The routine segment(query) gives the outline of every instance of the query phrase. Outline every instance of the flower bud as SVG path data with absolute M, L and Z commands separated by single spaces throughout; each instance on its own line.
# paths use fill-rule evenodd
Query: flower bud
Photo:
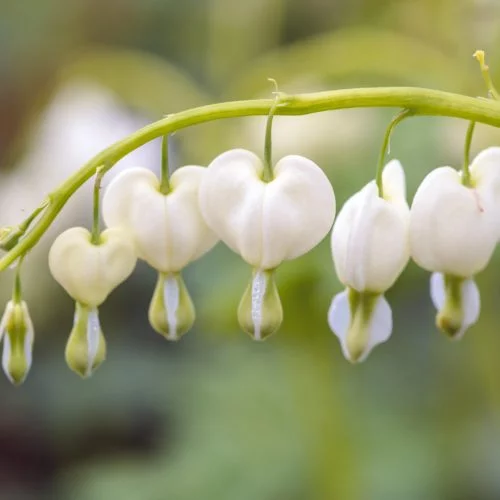
M 8 226 L 0 228 L 0 249 L 6 251 L 11 250 L 18 242 L 23 233 L 18 226 Z
M 206 169 L 198 166 L 185 166 L 176 170 L 170 178 L 170 192 L 166 194 L 160 193 L 160 183 L 154 173 L 144 168 L 134 168 L 123 171 L 110 183 L 103 197 L 103 218 L 108 227 L 122 227 L 128 232 L 134 241 L 138 256 L 154 268 L 165 274 L 176 273 L 193 261 L 199 258 L 216 244 L 217 238 L 208 227 L 200 213 L 198 199 L 199 184 L 206 173 Z
M 275 283 L 273 271 L 254 270 L 252 279 L 245 291 L 238 308 L 238 320 L 241 328 L 251 336 L 255 340 L 264 340 L 279 329 L 283 319 L 283 311 L 278 291 Z
M 49 253 L 49 267 L 54 278 L 66 291 L 76 301 L 89 306 L 96 307 L 103 303 L 111 291 L 128 278 L 134 269 L 136 262 L 136 257 L 133 243 L 126 232 L 118 228 L 107 229 L 101 233 L 99 243 L 93 245 L 90 232 L 86 228 L 76 227 L 63 232 L 54 242 Z
M 332 225 L 335 215 L 335 198 L 332 186 L 323 171 L 312 160 L 299 156 L 285 156 L 273 168 L 274 179 L 269 182 L 263 180 L 264 165 L 256 155 L 243 149 L 234 149 L 219 155 L 209 166 L 200 186 L 200 209 L 207 223 L 223 242 L 256 269 L 275 269 L 282 261 L 296 258 L 310 251 L 326 236 Z
M 180 274 L 167 274 L 159 273 L 157 283 L 150 305 L 148 315 L 151 326 L 159 333 L 169 340 L 179 340 L 182 335 L 191 329 L 195 320 L 195 310 L 188 291 Z
M 34 330 L 27 306 L 24 301 L 17 302 L 9 300 L 0 324 L 0 338 L 3 338 L 3 348 L 2 363 L 3 369 L 6 375 L 11 382 L 16 385 L 21 384 L 25 379 L 31 367 L 32 361 L 32 349 L 34 338 Z
M 84 378 L 89 377 L 100 365 L 106 359 L 106 344 L 105 339 L 101 330 L 97 308 L 88 306 L 77 301 L 75 304 L 74 324 L 67 343 L 65 351 L 65 358 L 69 368 Z
M 346 359 L 353 363 L 364 361 L 375 346 L 388 340 L 392 332 L 392 315 L 391 308 L 382 294 L 362 293 L 348 287 L 344 292 L 337 294 L 332 301 L 328 315 L 328 319 L 330 327 L 340 341 L 342 351 Z

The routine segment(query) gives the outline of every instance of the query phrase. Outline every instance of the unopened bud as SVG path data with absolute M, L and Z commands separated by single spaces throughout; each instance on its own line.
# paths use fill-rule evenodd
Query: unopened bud
M 0 324 L 0 338 L 3 338 L 3 346 L 2 365 L 5 373 L 8 378 L 13 384 L 18 385 L 24 381 L 30 369 L 32 362 L 32 348 L 34 337 L 34 331 L 33 326 L 26 303 L 22 301 L 17 302 L 9 301 L 6 308 Z
M 0 249 L 7 251 L 11 250 L 18 242 L 23 233 L 17 226 L 8 226 L 0 228 Z
M 75 309 L 74 324 L 67 343 L 65 353 L 65 358 L 69 367 L 83 378 L 89 377 L 100 365 L 106 359 L 106 343 L 100 326 L 97 308 L 88 306 L 76 301 Z
M 191 329 L 195 320 L 195 309 L 188 291 L 180 274 L 169 274 L 159 273 L 158 279 L 150 305 L 148 315 L 151 326 L 159 333 L 169 340 L 179 340 L 181 336 Z
M 241 328 L 253 338 L 260 341 L 265 339 L 278 330 L 283 320 L 283 312 L 280 297 L 274 279 L 274 271 L 254 270 L 252 279 L 244 293 L 238 308 L 238 320 Z

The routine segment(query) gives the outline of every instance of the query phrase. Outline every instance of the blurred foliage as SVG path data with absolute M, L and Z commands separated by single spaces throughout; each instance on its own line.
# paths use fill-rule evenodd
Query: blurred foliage
M 500 338 L 498 334 L 499 256 L 478 279 L 483 299 L 481 320 L 458 345 L 436 334 L 428 291 L 428 275 L 411 264 L 388 296 L 394 311 L 394 335 L 388 344 L 378 347 L 365 365 L 353 367 L 345 362 L 324 318 L 332 296 L 340 288 L 333 271 L 327 240 L 308 255 L 282 266 L 277 276 L 286 318 L 280 333 L 264 344 L 255 345 L 237 328 L 236 307 L 250 275 L 249 267 L 222 245 L 188 269 L 185 277 L 198 309 L 197 327 L 178 344 L 168 344 L 148 327 L 146 310 L 155 280 L 153 271 L 141 264 L 132 278 L 112 295 L 100 312 L 110 357 L 90 381 L 82 382 L 66 368 L 62 354 L 71 323 L 72 303 L 57 287 L 49 284 L 38 263 L 29 269 L 38 285 L 35 324 L 37 330 L 34 368 L 23 388 L 15 391 L 5 380 L 0 389 L 4 408 L 0 416 L 0 499 L 246 500 L 384 500 L 388 499 L 487 500 L 500 499 Z M 283 92 L 294 92 L 353 86 L 394 85 L 426 86 L 475 95 L 486 95 L 472 54 L 476 48 L 486 49 L 494 77 L 500 78 L 500 4 L 494 0 L 251 0 L 71 0 L 0 0 L 0 164 L 13 175 L 32 145 L 34 132 L 44 124 L 44 109 L 71 82 L 90 82 L 112 92 L 126 111 L 153 120 L 182 109 L 220 100 L 271 95 L 268 77 L 276 78 Z M 338 207 L 373 176 L 380 141 L 393 110 L 350 110 L 303 117 L 276 118 L 274 156 L 287 153 L 306 154 L 325 168 L 335 188 Z M 440 164 L 460 165 L 466 123 L 442 118 L 416 118 L 404 122 L 393 135 L 391 153 L 406 165 L 410 198 L 425 173 Z M 207 164 L 215 155 L 231 147 L 263 148 L 263 118 L 247 118 L 206 124 L 176 133 L 177 165 L 189 163 Z M 500 143 L 498 130 L 478 126 L 473 150 Z M 2 296 L 9 294 L 10 276 L 2 276 Z M 34 181 L 32 197 L 42 199 Z M 31 174 L 36 179 L 45 175 L 41 169 Z

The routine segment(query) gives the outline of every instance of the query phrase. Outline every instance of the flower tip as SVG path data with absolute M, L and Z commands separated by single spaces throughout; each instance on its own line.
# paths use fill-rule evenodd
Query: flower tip
M 281 302 L 272 271 L 264 271 L 258 270 L 254 272 L 252 280 L 245 291 L 238 308 L 238 321 L 242 330 L 249 334 L 253 340 L 260 341 L 264 341 L 277 331 L 281 325 L 283 320 L 283 312 Z
M 191 329 L 195 321 L 196 316 L 194 306 L 188 291 L 180 274 L 167 274 L 159 273 L 157 284 L 151 301 L 148 313 L 149 322 L 155 331 L 163 336 L 170 341 L 178 341 L 187 332 Z

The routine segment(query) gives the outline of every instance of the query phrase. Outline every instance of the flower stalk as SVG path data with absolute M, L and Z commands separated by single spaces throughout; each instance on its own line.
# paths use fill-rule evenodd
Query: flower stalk
M 154 139 L 187 127 L 216 120 L 248 116 L 268 115 L 276 103 L 275 99 L 255 99 L 214 104 L 194 108 L 170 115 L 137 131 L 126 138 L 115 143 L 98 154 L 72 175 L 49 195 L 49 203 L 28 232 L 19 239 L 0 260 L 0 273 L 18 258 L 26 254 L 42 237 L 71 196 L 101 168 L 103 175 L 119 160 L 134 150 Z M 353 108 L 384 107 L 411 109 L 413 115 L 428 116 L 448 116 L 500 127 L 500 102 L 429 89 L 413 87 L 381 87 L 337 90 L 294 95 L 290 95 L 274 109 L 276 115 L 298 116 L 330 110 Z

